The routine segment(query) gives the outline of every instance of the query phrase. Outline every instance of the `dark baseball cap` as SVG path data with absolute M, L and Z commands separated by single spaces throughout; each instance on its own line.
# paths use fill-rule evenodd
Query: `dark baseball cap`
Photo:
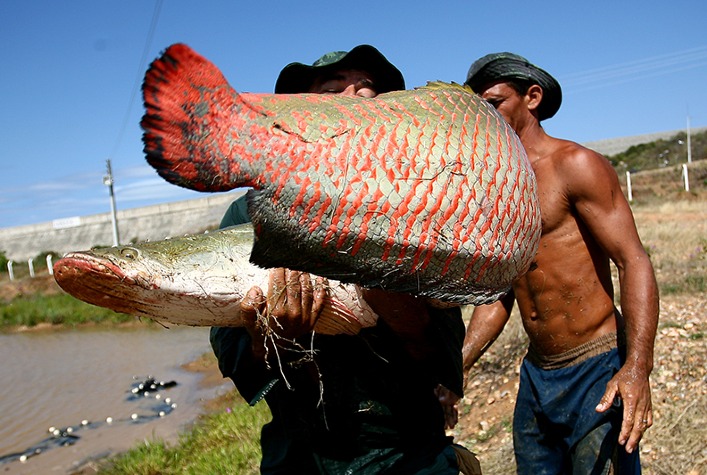
M 525 58 L 516 54 L 506 52 L 489 54 L 475 61 L 470 67 L 465 84 L 469 85 L 474 91 L 490 83 L 505 79 L 517 79 L 529 81 L 540 86 L 543 90 L 543 98 L 538 108 L 538 116 L 540 121 L 554 116 L 559 109 L 562 101 L 562 93 L 560 85 L 557 80 L 544 70 L 531 63 Z
M 369 45 L 358 45 L 349 52 L 343 51 L 336 51 L 328 53 L 319 58 L 311 65 L 295 62 L 289 64 L 283 68 L 278 77 L 275 87 L 275 93 L 284 94 L 304 93 L 309 91 L 310 87 L 319 76 L 335 70 L 350 69 L 365 71 L 372 75 L 377 93 L 382 93 L 406 89 L 402 73 L 392 64 L 375 48 Z

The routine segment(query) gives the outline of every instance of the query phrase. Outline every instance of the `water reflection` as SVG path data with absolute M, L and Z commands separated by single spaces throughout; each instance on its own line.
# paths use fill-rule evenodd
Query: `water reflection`
M 151 375 L 161 381 L 177 381 L 177 386 L 159 392 L 178 405 L 179 421 L 195 417 L 199 413 L 198 401 L 207 395 L 198 385 L 199 375 L 181 369 L 180 365 L 193 361 L 209 350 L 208 329 L 179 327 L 170 329 L 141 327 L 134 329 L 50 331 L 0 335 L 0 377 L 4 393 L 0 401 L 0 456 L 25 450 L 48 436 L 48 428 L 79 427 L 82 422 L 96 424 L 100 421 L 104 427 L 90 433 L 83 431 L 82 439 L 71 448 L 78 456 L 90 456 L 90 449 L 96 445 L 84 439 L 99 437 L 114 439 L 110 434 L 120 434 L 120 439 L 129 438 L 135 427 L 111 427 L 109 434 L 106 419 L 127 420 L 139 413 L 145 414 L 145 407 L 137 409 L 130 390 L 136 377 L 144 379 Z M 146 432 L 158 433 L 158 428 L 169 424 L 172 414 L 144 425 L 155 425 Z M 62 447 L 51 452 L 68 450 Z M 42 453 L 37 459 L 48 456 Z M 100 430 L 106 431 L 102 437 Z

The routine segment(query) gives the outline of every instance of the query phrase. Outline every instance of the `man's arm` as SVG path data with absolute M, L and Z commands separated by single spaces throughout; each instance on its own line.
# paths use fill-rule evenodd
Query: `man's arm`
M 658 291 L 652 264 L 640 240 L 629 204 L 624 197 L 615 172 L 603 157 L 586 149 L 580 149 L 568 162 L 573 171 L 568 170 L 568 189 L 579 217 L 589 230 L 592 236 L 617 267 L 620 281 L 620 304 L 626 327 L 626 362 L 620 370 L 609 382 L 605 393 L 597 407 L 597 411 L 604 412 L 610 407 L 616 396 L 623 398 L 624 408 L 623 421 L 619 439 L 629 453 L 635 449 L 645 430 L 652 425 L 652 408 L 649 377 L 653 367 L 653 351 L 658 319 L 659 307 Z
M 423 373 L 434 376 L 436 386 L 433 390 L 441 405 L 444 414 L 445 428 L 453 428 L 458 420 L 458 411 L 457 404 L 463 391 L 461 349 L 464 331 L 460 307 L 441 309 L 429 306 L 427 299 L 405 294 L 390 292 L 379 289 L 370 289 L 362 288 L 362 293 L 366 301 L 386 325 L 400 341 L 403 348 Z
M 462 349 L 463 361 L 464 387 L 468 382 L 468 376 L 472 367 L 498 337 L 508 321 L 515 301 L 514 292 L 510 291 L 507 295 L 494 303 L 475 307 L 467 327 L 466 333 Z

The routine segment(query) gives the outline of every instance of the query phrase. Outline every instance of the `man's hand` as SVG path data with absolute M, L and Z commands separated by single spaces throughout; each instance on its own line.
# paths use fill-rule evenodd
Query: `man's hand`
M 607 384 L 607 389 L 596 408 L 596 412 L 604 412 L 611 407 L 615 398 L 620 397 L 623 402 L 623 419 L 618 441 L 621 445 L 625 445 L 625 450 L 631 454 L 636 448 L 644 433 L 653 423 L 652 406 L 649 379 L 646 373 L 624 365 Z
M 461 398 L 443 385 L 438 385 L 435 389 L 435 394 L 438 398 L 443 410 L 445 419 L 445 429 L 453 429 L 458 421 L 458 402 Z
M 268 321 L 271 328 L 284 338 L 292 339 L 312 331 L 318 319 L 323 303 L 323 298 L 326 292 L 322 278 L 318 278 L 315 293 L 310 274 L 279 268 L 270 271 L 268 295 L 267 300 Z
M 322 309 L 326 291 L 327 283 L 325 279 L 317 277 L 314 286 L 310 274 L 279 268 L 270 271 L 267 297 L 263 296 L 263 291 L 258 286 L 251 288 L 241 303 L 241 312 L 245 327 L 251 336 L 253 343 L 253 351 L 256 356 L 261 356 L 265 353 L 266 337 L 275 332 L 279 339 L 291 340 L 305 334 L 313 331 Z

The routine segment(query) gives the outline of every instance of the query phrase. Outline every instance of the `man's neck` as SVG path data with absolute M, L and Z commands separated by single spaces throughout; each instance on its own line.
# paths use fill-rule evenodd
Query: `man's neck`
M 550 137 L 543 129 L 539 122 L 533 122 L 522 128 L 518 134 L 521 141 L 531 162 L 541 158 L 544 154 L 545 145 L 550 138 Z

